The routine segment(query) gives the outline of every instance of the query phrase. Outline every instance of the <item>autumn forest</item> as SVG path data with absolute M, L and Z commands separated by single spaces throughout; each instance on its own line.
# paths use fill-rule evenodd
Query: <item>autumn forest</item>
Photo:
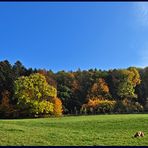
M 41 69 L 26 68 L 20 61 L 16 61 L 12 66 L 8 60 L 0 61 L 0 118 L 25 118 L 58 116 L 67 115 L 81 115 L 100 114 L 123 113 L 138 113 L 147 112 L 147 103 L 146 103 L 148 96 L 148 67 L 142 68 L 131 67 L 124 69 L 113 69 L 108 71 L 95 69 L 83 70 L 79 69 L 76 71 L 59 71 L 55 73 L 51 70 Z

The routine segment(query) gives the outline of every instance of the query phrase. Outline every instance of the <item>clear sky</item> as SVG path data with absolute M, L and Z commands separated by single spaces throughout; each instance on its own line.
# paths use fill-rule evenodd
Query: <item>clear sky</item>
M 87 70 L 91 68 L 95 68 L 105 70 L 116 68 L 126 68 L 130 66 L 144 67 L 148 65 L 148 2 L 0 2 L 0 61 L 7 59 L 12 65 L 17 60 L 21 61 L 25 67 L 52 69 L 54 71 L 64 70 L 68 71 L 73 70 L 77 70 L 78 68 Z

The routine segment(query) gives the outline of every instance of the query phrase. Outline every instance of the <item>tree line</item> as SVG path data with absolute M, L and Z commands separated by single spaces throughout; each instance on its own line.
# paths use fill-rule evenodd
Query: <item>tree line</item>
M 8 59 L 0 62 L 0 118 L 13 118 L 55 116 L 60 116 L 63 114 L 77 114 L 75 115 L 84 114 L 121 113 L 130 113 L 147 111 L 146 104 L 146 100 L 148 97 L 148 67 L 142 68 L 131 67 L 124 69 L 101 70 L 95 69 L 83 70 L 79 69 L 75 71 L 59 71 L 55 73 L 51 70 L 26 68 L 20 61 L 16 61 L 13 65 L 9 63 Z

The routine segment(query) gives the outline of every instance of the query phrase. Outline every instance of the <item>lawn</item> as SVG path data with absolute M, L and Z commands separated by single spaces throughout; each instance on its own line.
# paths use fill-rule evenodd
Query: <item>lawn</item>
M 128 114 L 126 115 L 103 115 L 81 116 L 76 116 L 56 118 L 49 118 L 29 119 L 7 120 L 0 120 L 0 146 L 46 146 L 94 146 L 92 145 L 101 146 L 116 146 L 114 145 L 121 146 L 148 146 L 148 114 Z M 141 138 L 134 138 L 132 137 L 135 132 L 140 130 L 145 133 L 145 136 Z

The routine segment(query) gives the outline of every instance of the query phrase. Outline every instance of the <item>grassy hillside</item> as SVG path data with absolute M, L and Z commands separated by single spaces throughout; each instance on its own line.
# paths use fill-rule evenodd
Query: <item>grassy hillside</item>
M 68 117 L 56 118 L 24 119 L 14 120 L 0 120 L 0 146 L 7 145 L 7 146 L 14 145 L 26 145 L 36 146 L 45 145 L 57 145 L 55 146 L 63 145 L 61 146 L 68 145 L 70 146 L 75 145 L 83 146 L 92 145 L 103 145 L 107 146 L 111 145 L 111 146 L 115 145 L 134 146 L 148 146 L 148 114 L 140 114 L 134 115 L 107 115 L 85 116 Z M 132 138 L 132 135 L 139 130 L 144 131 L 145 135 L 143 138 Z

